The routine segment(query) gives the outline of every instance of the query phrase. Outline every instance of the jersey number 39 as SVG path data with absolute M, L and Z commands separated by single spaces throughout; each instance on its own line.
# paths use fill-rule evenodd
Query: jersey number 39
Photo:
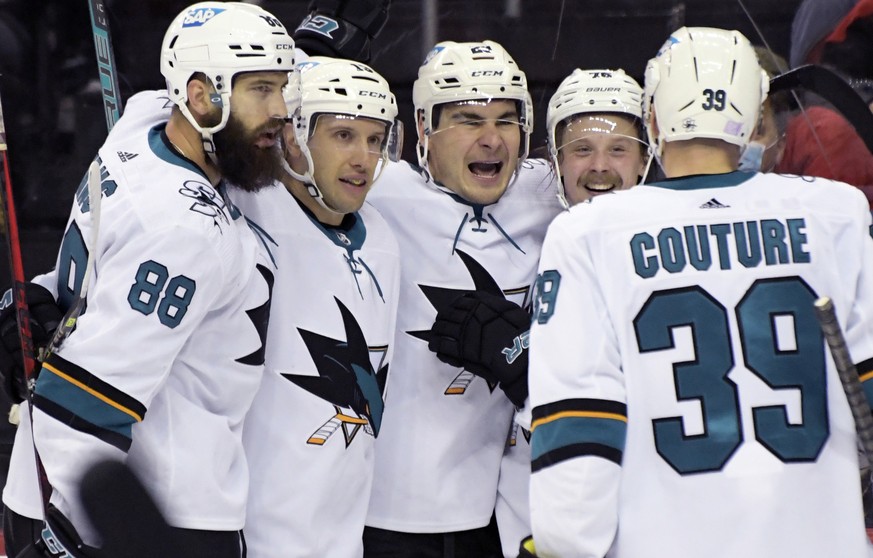
M 737 386 L 728 376 L 735 367 L 728 310 L 701 287 L 654 292 L 633 321 L 639 352 L 644 353 L 674 348 L 673 328 L 690 327 L 694 341 L 695 359 L 672 364 L 677 400 L 698 400 L 702 411 L 703 434 L 686 436 L 680 415 L 652 420 L 656 450 L 680 475 L 720 470 L 743 443 L 740 399 Z M 792 389 L 799 391 L 803 420 L 798 424 L 790 424 L 783 405 L 752 407 L 751 412 L 756 440 L 783 462 L 810 462 L 817 458 L 829 435 L 826 393 L 826 364 L 823 337 L 812 308 L 816 295 L 798 276 L 755 281 L 734 309 L 745 367 L 775 390 Z M 775 323 L 779 317 L 793 324 L 794 339 L 788 347 L 780 347 Z

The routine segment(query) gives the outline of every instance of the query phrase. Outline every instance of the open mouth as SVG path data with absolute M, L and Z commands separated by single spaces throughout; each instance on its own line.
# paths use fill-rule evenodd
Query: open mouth
M 621 176 L 616 173 L 610 172 L 590 172 L 582 176 L 578 183 L 582 187 L 589 192 L 596 194 L 609 192 L 622 186 L 622 181 Z
M 269 148 L 275 146 L 277 142 L 278 130 L 273 131 L 269 131 L 260 133 L 257 137 L 255 143 L 258 147 L 265 148 Z
M 497 161 L 499 162 L 475 162 L 468 165 L 470 172 L 476 176 L 482 178 L 493 178 L 500 174 L 503 166 L 503 162 Z
M 584 188 L 589 191 L 595 193 L 603 193 L 608 192 L 612 190 L 617 187 L 617 184 L 611 183 L 584 183 Z
M 367 183 L 367 179 L 357 178 L 339 178 L 340 182 L 356 187 L 364 187 Z

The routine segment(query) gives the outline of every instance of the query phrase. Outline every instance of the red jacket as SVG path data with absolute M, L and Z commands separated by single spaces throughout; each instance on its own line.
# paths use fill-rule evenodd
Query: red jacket
M 781 173 L 815 176 L 838 180 L 855 186 L 862 190 L 873 208 L 873 156 L 852 127 L 839 113 L 821 106 L 814 106 L 795 116 L 789 123 L 786 133 L 786 146 L 782 160 L 777 164 L 775 171 Z

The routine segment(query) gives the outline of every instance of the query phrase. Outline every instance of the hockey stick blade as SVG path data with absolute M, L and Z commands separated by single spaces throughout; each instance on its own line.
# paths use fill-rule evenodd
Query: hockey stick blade
M 873 154 L 873 113 L 851 86 L 837 74 L 821 66 L 815 65 L 804 65 L 774 77 L 770 81 L 770 94 L 787 90 L 801 88 L 815 93 L 827 101 L 842 114 L 853 127 L 864 142 L 868 150 Z
M 873 463 L 873 415 L 871 411 L 870 404 L 862 388 L 858 374 L 849 352 L 844 336 L 838 322 L 835 309 L 833 303 L 829 297 L 821 297 L 814 302 L 815 310 L 822 331 L 831 353 L 844 391 L 845 391 L 861 446 L 869 461 Z

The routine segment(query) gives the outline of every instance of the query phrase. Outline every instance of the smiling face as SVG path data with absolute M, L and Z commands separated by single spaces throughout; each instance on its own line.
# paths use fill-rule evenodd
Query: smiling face
M 522 135 L 516 102 L 507 100 L 496 100 L 491 102 L 469 101 L 438 106 L 439 118 L 438 125 L 428 138 L 428 169 L 435 180 L 471 203 L 490 204 L 496 202 L 504 193 L 517 166 Z
M 558 160 L 566 198 L 571 206 L 601 194 L 629 188 L 638 183 L 645 167 L 644 146 L 639 140 L 639 130 L 632 118 L 607 112 L 574 117 L 563 128 L 558 130 Z
M 342 115 L 324 114 L 318 116 L 307 144 L 314 167 L 313 176 L 327 206 L 333 209 L 332 213 L 320 205 L 309 195 L 301 196 L 302 201 L 312 210 L 321 222 L 337 225 L 344 214 L 352 213 L 359 210 L 373 185 L 377 166 L 382 157 L 382 148 L 386 139 L 388 123 L 364 117 L 357 118 Z M 307 163 L 303 154 L 295 142 L 289 152 L 289 162 L 294 169 L 306 168 Z M 289 127 L 286 131 L 286 139 L 293 142 L 293 132 Z

